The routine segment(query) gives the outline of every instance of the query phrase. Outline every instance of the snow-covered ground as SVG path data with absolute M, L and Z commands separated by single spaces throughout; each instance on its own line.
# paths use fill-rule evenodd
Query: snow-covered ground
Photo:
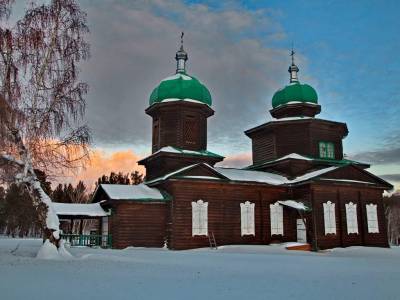
M 203 249 L 187 251 L 171 251 L 160 249 L 149 249 L 131 248 L 123 250 L 111 250 L 80 248 L 69 249 L 75 258 L 70 260 L 54 261 L 42 260 L 34 258 L 41 244 L 41 240 L 27 239 L 8 239 L 0 238 L 0 299 L 26 299 L 35 300 L 58 299 L 109 299 L 200 299 L 204 300 L 221 299 L 400 299 L 400 248 L 387 249 L 355 247 L 318 253 L 290 251 L 284 250 L 282 246 L 232 246 L 222 247 L 218 250 Z

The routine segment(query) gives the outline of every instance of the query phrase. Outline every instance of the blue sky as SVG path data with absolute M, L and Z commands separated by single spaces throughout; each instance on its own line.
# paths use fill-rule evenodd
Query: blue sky
M 239 8 L 262 12 L 282 27 L 283 36 L 279 39 L 267 41 L 270 46 L 281 48 L 290 48 L 293 42 L 296 51 L 307 60 L 306 66 L 299 65 L 302 72 L 306 69 L 307 77 L 300 73 L 300 79 L 314 85 L 317 89 L 322 107 L 321 118 L 343 121 L 347 123 L 350 131 L 349 135 L 344 141 L 345 153 L 361 159 L 376 159 L 383 163 L 376 163 L 372 170 L 379 174 L 400 174 L 400 158 L 385 163 L 385 150 L 390 150 L 392 155 L 400 157 L 400 40 L 399 36 L 400 20 L 399 16 L 400 2 L 396 1 L 240 1 L 227 4 Z M 190 3 L 206 3 L 217 10 L 226 8 L 227 3 L 222 6 L 215 1 L 186 1 Z M 258 38 L 263 41 L 265 29 L 260 28 Z
M 399 15 L 400 3 L 396 1 L 240 1 L 241 7 L 253 10 L 262 10 L 280 24 L 287 36 L 274 42 L 276 47 L 289 48 L 294 43 L 296 51 L 308 59 L 307 72 L 315 83 L 323 110 L 321 117 L 342 120 L 348 123 L 350 134 L 345 142 L 346 152 L 355 153 L 363 149 L 378 149 L 387 144 L 387 140 L 399 132 L 400 98 L 400 40 L 399 36 L 400 20 Z M 221 8 L 217 3 L 206 1 L 217 9 Z M 260 29 L 260 39 L 263 40 L 262 29 Z M 188 2 L 201 3 L 201 1 L 189 1 Z

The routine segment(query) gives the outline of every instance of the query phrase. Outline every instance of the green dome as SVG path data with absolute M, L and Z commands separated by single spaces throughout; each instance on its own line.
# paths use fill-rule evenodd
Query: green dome
M 211 106 L 212 102 L 211 95 L 209 91 L 200 81 L 195 78 L 184 73 L 178 73 L 174 75 L 166 78 L 155 88 L 151 94 L 149 102 L 150 105 L 161 102 L 174 101 L 197 101 Z
M 314 88 L 307 84 L 301 84 L 298 82 L 296 82 L 286 86 L 282 89 L 278 90 L 273 96 L 272 100 L 272 104 L 273 108 L 275 108 L 281 105 L 287 104 L 291 102 L 296 102 L 311 103 L 318 104 L 318 96 Z

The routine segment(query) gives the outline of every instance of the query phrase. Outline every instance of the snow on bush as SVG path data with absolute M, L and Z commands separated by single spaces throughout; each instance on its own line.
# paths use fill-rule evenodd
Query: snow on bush
M 60 241 L 60 244 L 59 249 L 53 244 L 48 240 L 46 240 L 40 248 L 37 254 L 36 258 L 40 259 L 51 260 L 70 259 L 74 257 L 66 250 L 66 249 L 64 245 L 64 241 Z

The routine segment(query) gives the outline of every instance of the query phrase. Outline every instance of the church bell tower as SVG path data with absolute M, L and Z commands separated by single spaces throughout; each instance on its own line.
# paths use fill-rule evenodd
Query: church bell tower
M 169 171 L 191 164 L 201 162 L 206 162 L 212 165 L 223 159 L 223 157 L 207 151 L 207 119 L 214 114 L 214 110 L 211 108 L 212 102 L 211 94 L 205 85 L 195 78 L 187 73 L 186 68 L 186 63 L 188 59 L 188 55 L 183 46 L 183 33 L 182 33 L 180 47 L 175 56 L 176 62 L 176 70 L 175 74 L 164 79 L 158 85 L 151 94 L 148 108 L 146 109 L 146 113 L 152 117 L 152 155 L 138 162 L 146 166 L 147 174 L 147 179 L 156 177 Z M 164 170 L 155 171 L 160 168 Z

